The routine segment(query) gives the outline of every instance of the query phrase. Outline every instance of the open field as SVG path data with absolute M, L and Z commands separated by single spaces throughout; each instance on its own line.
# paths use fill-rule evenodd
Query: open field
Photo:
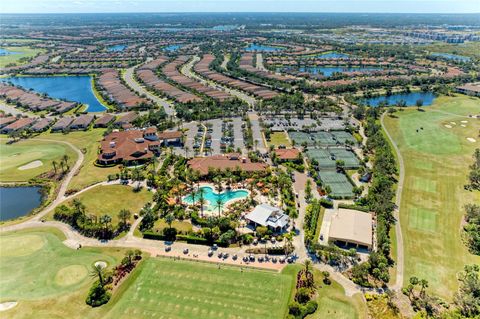
M 0 181 L 5 182 L 20 182 L 28 180 L 43 173 L 53 170 L 52 161 L 59 163 L 62 158 L 65 154 L 69 156 L 69 164 L 73 165 L 77 158 L 76 153 L 67 145 L 59 143 L 28 140 L 21 141 L 13 144 L 7 145 L 7 140 L 2 139 L 0 142 Z M 58 164 L 56 169 L 61 172 L 61 166 Z
M 186 233 L 192 230 L 192 224 L 188 222 L 176 220 L 172 222 L 172 227 L 178 229 L 176 230 L 182 232 Z M 156 230 L 161 231 L 165 228 L 169 227 L 167 223 L 166 223 L 164 219 L 160 219 L 155 222 L 153 229 Z
M 62 233 L 54 229 L 32 229 L 23 231 L 0 234 L 0 272 L 9 276 L 0 276 L 0 302 L 17 301 L 19 305 L 1 314 L 7 318 L 60 318 L 77 318 L 96 317 L 99 310 L 90 308 L 84 301 L 88 290 L 94 279 L 89 276 L 90 267 L 98 260 L 106 261 L 109 266 L 117 264 L 123 256 L 123 250 L 117 249 L 83 248 L 79 250 L 75 250 L 65 247 L 61 241 L 65 239 Z
M 109 185 L 107 186 L 99 186 L 91 189 L 75 197 L 75 198 L 80 200 L 85 206 L 87 215 L 91 215 L 92 214 L 98 217 L 106 214 L 112 217 L 112 222 L 115 226 L 119 221 L 117 215 L 121 209 L 128 209 L 132 214 L 131 219 L 133 222 L 133 214 L 138 213 L 145 204 L 146 203 L 152 200 L 152 193 L 144 189 L 138 192 L 134 192 L 134 188 L 122 185 Z
M 22 52 L 19 54 L 12 54 L 1 56 L 0 57 L 0 68 L 2 68 L 11 63 L 14 63 L 18 65 L 23 63 L 19 62 L 19 60 L 23 58 L 30 58 L 35 56 L 39 53 L 44 51 L 43 50 L 29 47 L 27 46 L 24 46 L 20 47 L 3 47 L 3 49 L 14 52 Z
M 212 318 L 245 318 L 254 319 L 283 318 L 287 311 L 287 305 L 294 280 L 294 276 L 290 274 L 247 269 L 236 267 L 223 266 L 219 270 L 216 264 L 191 262 L 159 258 L 153 258 L 145 261 L 135 273 L 134 280 L 118 300 L 106 317 L 111 318 L 199 318 L 205 319 Z
M 405 267 L 404 285 L 411 276 L 427 279 L 429 283 L 429 289 L 443 298 L 450 299 L 457 288 L 456 273 L 462 270 L 465 264 L 480 263 L 480 258 L 469 254 L 461 240 L 461 223 L 464 212 L 463 206 L 468 203 L 480 202 L 480 195 L 463 190 L 474 149 L 480 146 L 478 135 L 480 122 L 463 116 L 479 112 L 480 100 L 464 96 L 439 97 L 432 106 L 424 108 L 424 113 L 412 108 L 396 113 L 397 118 L 385 117 L 385 125 L 399 147 L 405 161 L 405 184 L 403 189 L 400 216 L 404 235 Z M 468 136 L 477 140 L 473 143 L 467 140 Z M 451 128 L 444 126 L 449 124 Z
M 93 164 L 97 158 L 99 142 L 103 137 L 104 129 L 94 129 L 86 131 L 71 132 L 67 134 L 55 133 L 43 133 L 38 137 L 55 140 L 61 140 L 72 143 L 74 145 L 84 153 L 85 159 L 79 172 L 72 180 L 68 188 L 69 189 L 75 189 L 80 190 L 95 183 L 106 180 L 108 175 L 111 174 L 118 173 L 119 171 L 118 167 L 98 167 Z
M 268 143 L 269 146 L 273 146 L 272 145 L 276 148 L 277 148 L 281 145 L 285 146 L 286 147 L 291 147 L 291 143 L 287 136 L 288 135 L 284 132 L 272 132 L 270 136 L 270 140 Z

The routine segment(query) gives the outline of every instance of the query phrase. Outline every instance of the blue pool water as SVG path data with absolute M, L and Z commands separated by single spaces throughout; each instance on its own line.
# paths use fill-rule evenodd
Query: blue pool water
M 40 191 L 40 187 L 31 187 L 21 186 L 19 187 L 0 187 L 0 221 L 3 221 L 17 218 L 26 215 L 41 204 L 42 198 Z
M 269 46 L 263 45 L 259 45 L 254 43 L 245 48 L 246 51 L 251 52 L 255 51 L 270 52 L 274 52 L 283 50 L 286 48 L 280 47 Z
M 95 96 L 92 89 L 91 76 L 43 76 L 41 77 L 16 77 L 0 78 L 0 81 L 9 82 L 27 89 L 31 89 L 40 93 L 45 93 L 54 98 L 77 102 L 88 105 L 87 112 L 101 112 L 106 110 L 105 106 L 101 104 L 99 100 Z
M 348 59 L 350 55 L 336 52 L 330 52 L 328 53 L 323 53 L 316 56 L 317 58 L 324 59 Z
M 23 52 L 18 52 L 12 51 L 2 48 L 0 48 L 0 56 L 12 55 L 16 54 L 20 54 Z
M 432 53 L 431 56 L 443 58 L 443 59 L 459 61 L 463 62 L 467 62 L 471 60 L 471 58 L 464 56 L 451 54 L 445 53 Z
M 335 73 L 354 72 L 364 72 L 382 70 L 384 69 L 377 67 L 302 67 L 298 69 L 301 72 L 307 72 L 313 74 L 318 74 L 322 73 L 325 76 L 330 76 Z
M 423 106 L 427 106 L 432 104 L 436 97 L 434 93 L 428 92 L 411 92 L 409 93 L 403 93 L 393 94 L 389 96 L 382 96 L 369 98 L 363 100 L 364 103 L 374 107 L 379 105 L 383 101 L 387 101 L 389 105 L 394 105 L 401 100 L 405 101 L 407 106 L 415 106 L 417 100 L 422 99 L 423 101 Z
M 171 45 L 164 47 L 163 46 L 163 50 L 171 52 L 174 52 L 181 48 L 184 45 L 174 44 L 176 45 Z
M 219 193 L 215 192 L 212 187 L 208 186 L 203 186 L 199 189 L 203 191 L 203 197 L 206 201 L 205 206 L 207 206 L 207 210 L 212 211 L 218 211 L 217 202 L 219 198 L 222 202 L 222 209 L 225 204 L 230 201 L 234 199 L 242 198 L 246 198 L 248 195 L 248 191 L 244 190 L 229 190 Z M 196 191 L 194 198 L 191 193 L 182 199 L 188 204 L 198 203 L 201 197 L 199 191 Z
M 115 45 L 107 47 L 107 51 L 112 52 L 120 52 L 124 50 L 127 46 L 128 45 L 124 45 L 118 44 L 120 45 Z

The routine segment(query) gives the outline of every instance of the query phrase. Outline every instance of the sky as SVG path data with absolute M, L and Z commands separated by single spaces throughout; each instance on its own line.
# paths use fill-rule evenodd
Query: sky
M 118 12 L 375 12 L 398 13 L 480 13 L 480 0 L 357 0 L 241 0 L 106 0 L 0 0 L 0 13 L 94 13 L 99 12 L 103 13 Z

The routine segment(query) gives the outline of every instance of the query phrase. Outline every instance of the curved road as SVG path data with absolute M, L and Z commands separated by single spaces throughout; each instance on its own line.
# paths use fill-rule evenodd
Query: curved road
M 399 165 L 399 180 L 397 185 L 396 196 L 396 202 L 395 200 L 396 208 L 394 214 L 396 219 L 395 228 L 397 244 L 397 256 L 396 283 L 390 288 L 398 291 L 403 287 L 404 273 L 404 256 L 403 239 L 403 235 L 401 230 L 400 219 L 400 209 L 402 192 L 404 183 L 405 169 L 403 158 L 401 153 L 397 145 L 386 128 L 384 124 L 384 118 L 387 113 L 383 113 L 381 117 L 381 125 L 396 153 Z
M 163 106 L 164 109 L 167 115 L 171 116 L 175 116 L 175 110 L 173 105 L 169 102 L 153 94 L 148 91 L 134 79 L 134 71 L 139 65 L 127 69 L 123 75 L 123 78 L 129 87 L 136 91 L 140 95 L 144 94 L 148 98 L 152 100 L 159 105 Z

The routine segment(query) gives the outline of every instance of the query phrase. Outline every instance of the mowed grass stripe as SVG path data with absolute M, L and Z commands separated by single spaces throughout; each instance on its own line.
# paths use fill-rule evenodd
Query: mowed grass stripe
M 216 264 L 199 263 L 184 261 L 175 261 L 168 259 L 153 258 L 146 261 L 141 267 L 139 275 L 112 309 L 109 314 L 111 318 L 125 318 L 131 316 L 139 318 L 194 318 L 282 318 L 285 314 L 293 278 L 292 276 L 278 273 L 245 269 L 243 273 L 239 267 L 222 266 L 219 270 Z

